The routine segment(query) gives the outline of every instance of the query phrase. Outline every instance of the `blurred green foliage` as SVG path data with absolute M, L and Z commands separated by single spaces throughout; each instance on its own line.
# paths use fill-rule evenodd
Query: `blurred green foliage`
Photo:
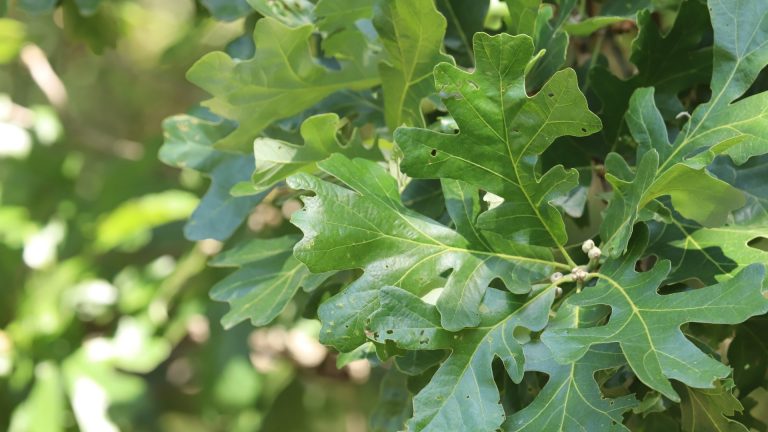
M 205 265 L 209 256 L 221 247 L 216 241 L 189 242 L 183 238 L 183 226 L 209 182 L 203 174 L 187 169 L 180 171 L 158 163 L 162 119 L 195 104 L 205 96 L 182 77 L 191 64 L 205 53 L 229 46 L 230 52 L 253 53 L 247 42 L 252 24 L 242 17 L 253 10 L 246 2 L 173 0 L 108 1 L 90 0 L 19 0 L 0 3 L 0 108 L 0 430 L 53 432 L 60 431 L 364 431 L 375 398 L 378 376 L 368 380 L 368 369 L 336 369 L 335 361 L 317 341 L 318 324 L 288 310 L 270 327 L 256 330 L 244 324 L 225 332 L 219 323 L 227 307 L 210 301 L 207 290 L 227 273 Z M 278 233 L 285 219 L 278 214 L 268 227 Z M 259 199 L 247 201 L 246 213 Z M 215 195 L 205 197 L 218 206 Z

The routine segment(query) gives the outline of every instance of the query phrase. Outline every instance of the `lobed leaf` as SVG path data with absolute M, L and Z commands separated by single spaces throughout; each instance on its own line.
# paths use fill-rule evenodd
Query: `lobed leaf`
M 340 70 L 333 70 L 320 65 L 310 53 L 309 40 L 315 27 L 310 24 L 292 28 L 271 17 L 266 17 L 257 22 L 254 30 L 255 54 L 251 60 L 235 61 L 223 52 L 209 53 L 192 66 L 187 75 L 189 80 L 214 96 L 203 104 L 219 115 L 237 121 L 239 127 L 216 143 L 216 147 L 237 150 L 247 149 L 262 130 L 275 121 L 300 113 L 336 91 L 346 89 L 358 90 L 372 87 L 380 82 L 374 63 L 361 53 L 354 59 L 340 60 Z
M 288 236 L 266 240 L 250 240 L 220 254 L 211 261 L 211 265 L 225 267 L 235 266 L 240 268 L 212 287 L 210 295 L 215 300 L 230 303 L 230 310 L 221 320 L 225 328 L 230 328 L 248 318 L 254 326 L 262 326 L 268 324 L 281 313 L 301 286 L 306 292 L 315 289 L 331 275 L 331 273 L 311 274 L 305 265 L 292 256 L 292 249 L 297 240 L 297 236 Z
M 526 93 L 524 72 L 533 52 L 533 43 L 527 35 L 518 36 L 477 34 L 473 42 L 477 65 L 474 73 L 468 73 L 448 64 L 439 64 L 435 70 L 436 84 L 445 96 L 444 101 L 459 127 L 459 133 L 452 135 L 416 128 L 399 128 L 395 134 L 395 140 L 405 154 L 400 168 L 410 176 L 420 178 L 448 178 L 461 180 L 505 198 L 504 204 L 483 214 L 478 221 L 478 226 L 507 236 L 516 242 L 547 246 L 561 246 L 568 240 L 561 216 L 549 202 L 577 186 L 578 172 L 556 166 L 543 175 L 538 174 L 536 164 L 538 157 L 556 137 L 565 135 L 584 136 L 600 129 L 600 120 L 588 110 L 584 97 L 578 89 L 575 73 L 571 69 L 559 72 L 534 96 L 529 98 Z
M 353 349 L 365 341 L 364 322 L 377 307 L 378 290 L 385 286 L 398 286 L 421 297 L 434 288 L 444 288 L 437 303 L 443 327 L 453 330 L 477 325 L 481 319 L 479 307 L 488 285 L 498 277 L 512 292 L 523 293 L 530 291 L 532 282 L 547 278 L 554 268 L 562 265 L 552 261 L 551 253 L 547 249 L 515 244 L 496 237 L 485 237 L 472 240 L 437 222 L 408 209 L 402 204 L 395 179 L 373 162 L 359 159 L 351 160 L 338 153 L 318 164 L 321 169 L 349 186 L 352 190 L 300 173 L 288 179 L 290 187 L 313 191 L 316 196 L 304 198 L 305 208 L 293 216 L 292 221 L 305 233 L 295 250 L 296 257 L 307 264 L 313 272 L 361 268 L 364 274 L 339 294 L 322 305 L 318 311 L 323 324 L 320 340 L 344 351 Z M 448 277 L 441 276 L 450 270 Z
M 683 324 L 691 322 L 725 324 L 737 324 L 753 316 L 768 312 L 768 300 L 762 294 L 762 283 L 766 270 L 762 264 L 750 264 L 732 278 L 712 286 L 673 294 L 661 295 L 656 291 L 670 272 L 670 261 L 659 261 L 650 271 L 639 273 L 635 271 L 635 262 L 641 257 L 647 242 L 647 233 L 642 231 L 630 250 L 622 259 L 607 261 L 602 267 L 596 284 L 569 298 L 565 303 L 574 306 L 609 305 L 612 311 L 607 324 L 598 327 L 569 329 L 547 329 L 542 336 L 542 341 L 547 344 L 560 362 L 571 362 L 581 358 L 593 344 L 618 342 L 630 366 L 641 381 L 674 401 L 680 400 L 667 378 L 673 378 L 695 388 L 711 388 L 714 380 L 728 376 L 731 371 L 728 367 L 704 354 L 686 338 L 680 328 Z
M 546 325 L 555 293 L 554 285 L 535 291 L 529 298 L 514 297 L 501 291 L 489 289 L 483 301 L 484 313 L 478 327 L 453 333 L 441 328 L 440 315 L 434 306 L 424 303 L 417 297 L 399 288 L 385 287 L 380 292 L 380 307 L 371 318 L 369 327 L 376 342 L 394 341 L 401 348 L 413 350 L 451 349 L 451 355 L 441 365 L 428 384 L 414 397 L 414 416 L 408 425 L 411 431 L 475 430 L 496 430 L 505 419 L 504 411 L 498 402 L 500 397 L 490 365 L 496 356 L 501 359 L 508 374 L 516 383 L 522 379 L 525 361 L 521 339 L 525 340 L 520 330 L 540 331 Z

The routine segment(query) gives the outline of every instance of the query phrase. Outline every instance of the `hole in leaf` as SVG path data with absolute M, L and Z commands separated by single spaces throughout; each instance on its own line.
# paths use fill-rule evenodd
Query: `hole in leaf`
M 548 93 L 548 97 L 554 97 L 554 93 L 550 93 L 552 92 Z
M 649 256 L 641 259 L 636 262 L 635 267 L 636 272 L 644 272 L 650 270 L 654 265 L 658 259 L 654 254 Z
M 432 149 L 430 153 L 431 156 L 434 157 L 437 155 L 437 151 L 436 149 Z
M 768 238 L 764 237 L 756 237 L 748 242 L 747 245 L 752 248 L 763 251 L 768 252 Z
M 588 132 L 587 131 L 587 129 L 585 128 L 581 128 L 581 131 L 584 133 Z
M 389 335 L 393 334 L 394 333 L 392 329 L 389 329 L 385 332 Z

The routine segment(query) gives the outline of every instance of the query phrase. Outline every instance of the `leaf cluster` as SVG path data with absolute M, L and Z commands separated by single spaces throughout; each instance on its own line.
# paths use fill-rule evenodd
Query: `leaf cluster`
M 237 241 L 215 263 L 240 268 L 213 288 L 212 297 L 231 303 L 225 326 L 249 319 L 256 325 L 266 325 L 295 303 L 321 321 L 320 341 L 354 358 L 370 358 L 391 368 L 382 390 L 382 408 L 374 418 L 374 430 L 464 431 L 654 430 L 658 425 L 685 430 L 746 430 L 760 423 L 744 410 L 766 377 L 764 325 L 768 224 L 768 94 L 763 70 L 768 63 L 768 20 L 762 0 L 727 0 L 585 4 L 573 0 L 488 2 L 453 0 L 321 0 L 316 3 L 285 2 L 284 8 L 254 0 L 253 55 L 244 59 L 222 52 L 209 53 L 191 68 L 187 78 L 213 96 L 203 104 L 211 113 L 171 118 L 165 125 L 167 136 L 161 159 L 211 175 L 213 185 L 187 227 L 189 237 Z M 293 226 L 254 234 L 237 229 L 258 201 L 285 208 L 299 195 L 304 205 L 290 217 Z

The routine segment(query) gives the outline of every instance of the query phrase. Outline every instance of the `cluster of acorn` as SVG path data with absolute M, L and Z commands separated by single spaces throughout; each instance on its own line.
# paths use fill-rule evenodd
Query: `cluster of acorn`
M 590 270 L 596 267 L 602 254 L 600 248 L 596 246 L 593 240 L 589 239 L 582 243 L 582 251 L 588 255 L 590 262 L 585 266 L 578 266 L 573 269 L 570 274 L 566 276 L 560 272 L 553 273 L 550 277 L 550 281 L 554 284 L 560 285 L 560 283 L 577 281 L 582 282 L 587 279 Z M 557 287 L 559 295 L 561 292 L 561 288 Z

